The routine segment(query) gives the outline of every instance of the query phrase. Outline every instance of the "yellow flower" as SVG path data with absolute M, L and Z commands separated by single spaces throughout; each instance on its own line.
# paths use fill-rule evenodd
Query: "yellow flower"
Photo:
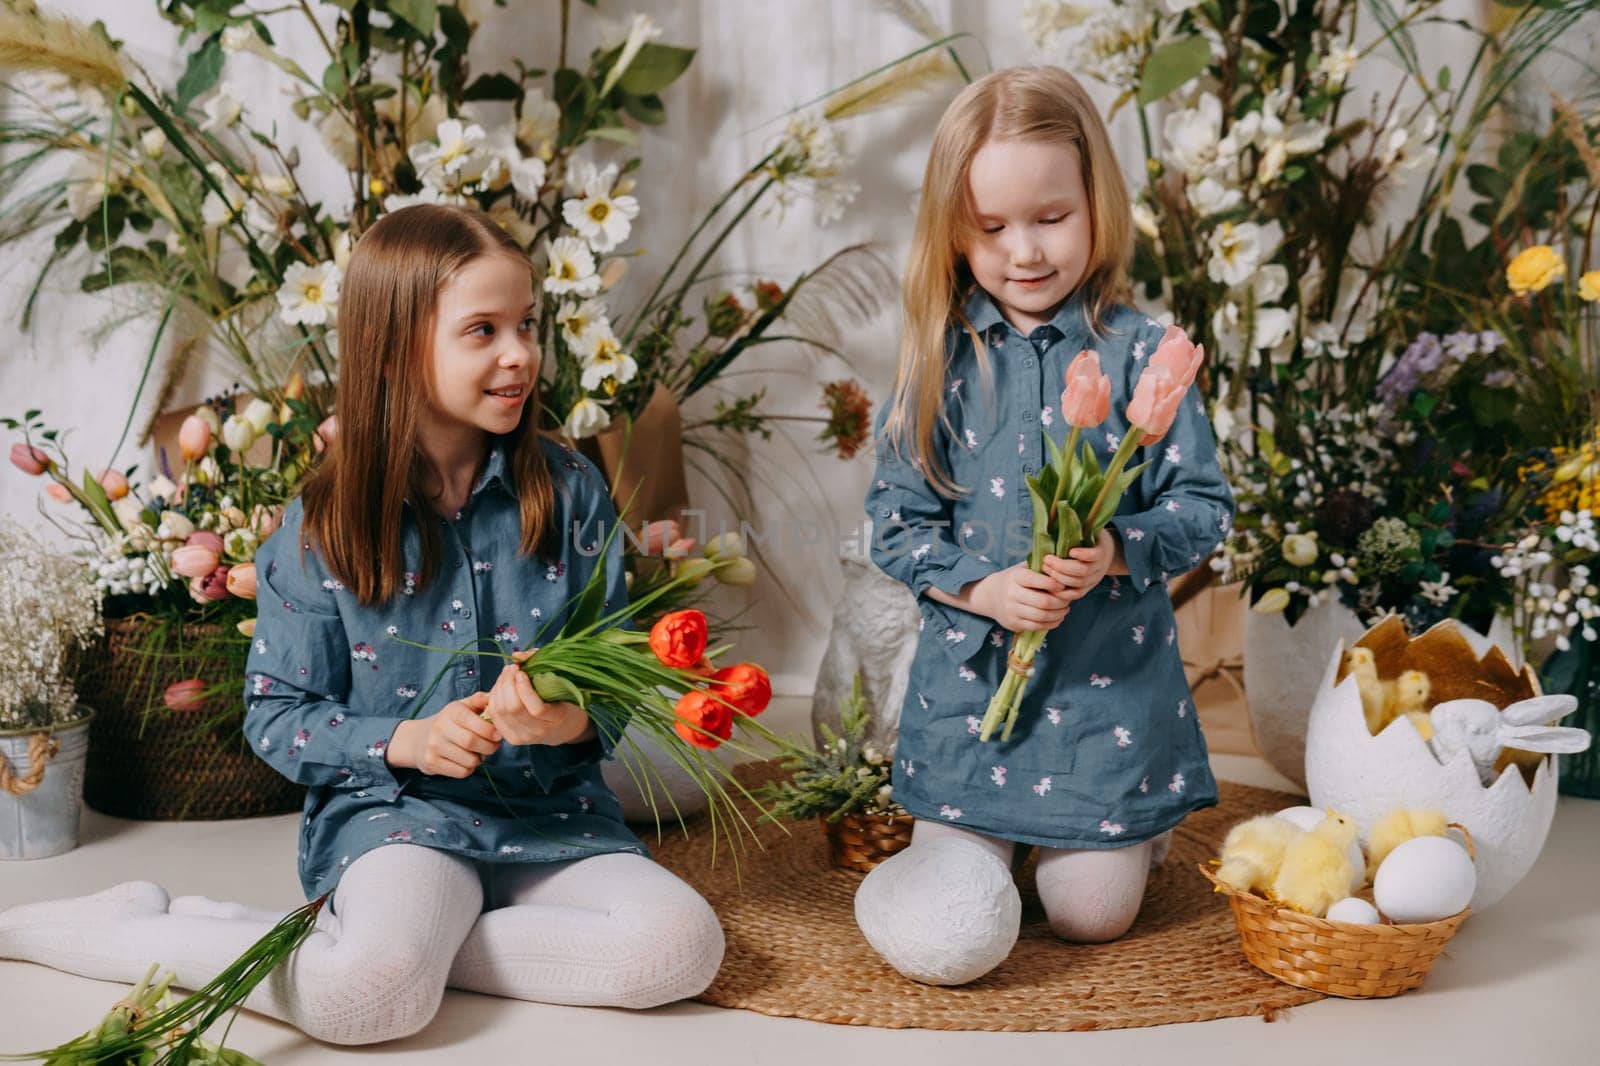
M 1518 295 L 1538 292 L 1566 275 L 1566 263 L 1549 245 L 1537 245 L 1525 249 L 1514 258 L 1506 268 L 1506 278 L 1511 291 Z
M 1290 601 L 1289 593 L 1281 587 L 1275 587 L 1264 593 L 1251 609 L 1257 613 L 1268 614 L 1280 612 L 1286 609 Z
M 1579 295 L 1583 300 L 1593 302 L 1600 301 L 1600 270 L 1592 270 L 1581 275 L 1579 282 Z

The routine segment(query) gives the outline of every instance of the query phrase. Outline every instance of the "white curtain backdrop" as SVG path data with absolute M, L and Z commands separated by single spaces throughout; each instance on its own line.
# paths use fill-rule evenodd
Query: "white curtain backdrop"
M 662 41 L 698 49 L 688 74 L 666 92 L 667 125 L 644 131 L 637 194 L 642 209 L 627 247 L 645 250 L 611 301 L 618 312 L 640 299 L 704 209 L 778 136 L 785 111 L 925 43 L 894 3 L 704 0 L 650 2 L 626 6 L 602 3 L 601 13 L 617 18 L 644 9 L 663 26 Z M 742 613 L 737 653 L 767 665 L 781 693 L 809 693 L 840 581 L 836 557 L 860 537 L 863 493 L 871 473 L 870 450 L 845 463 L 818 451 L 812 424 L 776 423 L 783 429 L 767 442 L 729 440 L 755 487 L 754 527 L 764 533 L 771 566 L 749 590 L 717 589 L 716 610 Z M 96 328 L 135 307 L 134 296 L 117 290 L 91 296 L 74 291 L 72 263 L 55 273 L 28 334 L 20 332 L 21 307 L 48 245 L 41 241 L 0 251 L 0 415 L 35 407 L 64 429 L 76 464 L 97 469 L 111 460 L 155 320 L 137 317 L 107 332 Z M 915 103 L 850 121 L 845 128 L 860 194 L 840 221 L 817 226 L 808 203 L 747 222 L 724 249 L 716 267 L 740 281 L 768 278 L 782 283 L 846 245 L 870 241 L 898 272 L 911 231 L 914 200 L 933 127 L 956 85 Z M 862 381 L 877 408 L 892 378 L 899 324 L 897 290 L 882 292 L 882 313 L 844 341 L 850 365 L 775 345 L 755 349 L 726 381 L 729 398 L 766 386 L 769 409 L 787 414 L 820 415 L 820 383 L 852 375 Z M 349 202 L 347 183 L 309 126 L 292 117 L 287 77 L 255 56 L 233 55 L 226 70 L 256 127 L 267 131 L 276 119 L 279 143 L 300 146 L 303 184 L 332 207 Z M 481 0 L 474 69 L 499 69 L 514 56 L 533 67 L 554 67 L 560 6 L 553 0 L 510 0 L 503 9 Z M 925 7 L 940 28 L 973 34 L 958 47 L 971 72 L 1042 60 L 1020 28 L 1021 0 L 986 3 L 930 0 Z M 87 20 L 101 19 L 150 71 L 170 84 L 177 78 L 176 29 L 156 16 L 154 0 L 59 0 L 51 7 Z M 326 59 L 301 15 L 268 18 L 279 47 L 316 75 Z M 8 468 L 0 473 L 0 512 L 43 526 L 38 483 Z M 1137 176 L 1143 159 L 1135 116 L 1125 108 L 1111 125 L 1124 172 Z M 693 506 L 705 509 L 711 533 L 734 520 L 713 486 L 691 470 Z M 191 404 L 231 383 L 223 367 L 213 364 L 193 371 L 176 401 Z M 585 56 L 594 36 L 592 11 L 574 2 L 572 56 Z M 708 390 L 692 400 L 686 418 L 709 415 L 717 397 Z M 1451 0 L 1446 11 L 1471 18 L 1475 0 Z M 1092 81 L 1089 90 L 1108 108 L 1113 94 Z M 1423 37 L 1423 47 L 1437 49 L 1441 63 L 1450 44 Z M 116 459 L 119 466 L 140 457 L 131 442 Z

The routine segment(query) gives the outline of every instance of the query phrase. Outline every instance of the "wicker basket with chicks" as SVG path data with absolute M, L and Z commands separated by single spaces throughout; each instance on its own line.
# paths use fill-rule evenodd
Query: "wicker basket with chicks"
M 1225 837 L 1219 857 L 1199 869 L 1230 902 L 1246 959 L 1268 974 L 1295 986 L 1345 998 L 1389 997 L 1420 985 L 1440 952 L 1468 915 L 1475 884 L 1474 849 L 1470 833 L 1437 810 L 1394 809 L 1374 825 L 1363 853 L 1354 819 L 1335 811 L 1298 806 L 1238 823 Z M 1464 846 L 1447 835 L 1450 829 L 1460 832 Z

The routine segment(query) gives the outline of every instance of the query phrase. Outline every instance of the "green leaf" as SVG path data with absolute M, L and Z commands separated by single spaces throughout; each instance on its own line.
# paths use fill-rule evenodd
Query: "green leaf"
M 176 87 L 178 108 L 185 109 L 196 99 L 217 85 L 223 67 L 224 55 L 218 37 L 212 37 L 198 50 L 190 55 L 186 68 Z
M 1413 399 L 1413 408 L 1421 418 L 1427 418 L 1438 406 L 1438 399 L 1426 392 L 1418 392 Z
M 340 61 L 333 61 L 325 69 L 322 76 L 322 86 L 329 95 L 338 99 L 342 99 L 346 91 L 346 80 L 343 65 Z
M 583 692 L 572 682 L 553 673 L 541 672 L 529 676 L 541 699 L 550 702 L 570 702 L 576 704 L 581 708 L 587 709 L 587 703 Z
M 1445 65 L 1440 68 L 1437 79 L 1437 85 L 1439 89 L 1448 91 L 1451 83 L 1451 71 L 1449 66 Z
M 438 6 L 435 0 L 389 0 L 390 12 L 407 23 L 424 39 L 432 38 L 438 14 Z
M 648 96 L 638 97 L 623 94 L 622 104 L 625 111 L 636 120 L 647 125 L 662 125 L 666 120 L 666 111 L 663 103 L 658 95 L 652 94 Z
M 1048 506 L 1047 502 L 1036 492 L 1030 494 L 1033 513 L 1032 544 L 1029 559 L 1030 568 L 1039 570 L 1049 537 Z
M 695 55 L 695 50 L 647 42 L 641 49 L 618 82 L 618 87 L 628 96 L 643 97 L 659 93 L 684 73 Z
M 1082 445 L 1082 466 L 1089 478 L 1098 479 L 1103 475 L 1096 453 L 1088 442 L 1084 441 Z
M 468 101 L 487 100 L 516 101 L 522 97 L 523 91 L 519 83 L 504 73 L 497 73 L 482 75 L 464 90 L 463 99 Z
M 469 45 L 471 34 L 471 27 L 458 7 L 453 4 L 447 4 L 439 10 L 439 24 L 449 47 L 458 52 L 465 52 Z
M 1210 61 L 1210 45 L 1203 37 L 1196 35 L 1180 40 L 1173 41 L 1156 48 L 1146 60 L 1138 89 L 1138 102 L 1143 106 L 1163 98 L 1184 84 L 1203 73 Z
M 1064 459 L 1063 450 L 1047 432 L 1044 438 L 1049 457 L 1049 468 L 1058 471 L 1064 467 Z
M 1082 522 L 1077 512 L 1069 507 L 1059 507 L 1057 513 L 1058 528 L 1055 554 L 1063 556 L 1072 548 L 1080 545 L 1083 534 Z
M 630 146 L 637 146 L 639 142 L 636 134 L 624 127 L 612 126 L 590 130 L 588 136 L 592 138 L 603 139 Z

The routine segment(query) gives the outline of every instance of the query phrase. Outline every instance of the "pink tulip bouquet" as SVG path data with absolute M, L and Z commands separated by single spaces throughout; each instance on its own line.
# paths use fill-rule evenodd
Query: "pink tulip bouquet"
M 1169 327 L 1141 375 L 1125 413 L 1130 428 L 1103 472 L 1090 445 L 1082 440 L 1083 430 L 1096 428 L 1109 416 L 1111 385 L 1094 351 L 1081 351 L 1068 368 L 1059 408 L 1071 428 L 1064 448 L 1045 431 L 1044 442 L 1051 461 L 1038 474 L 1025 477 L 1033 507 L 1033 540 L 1028 559 L 1029 568 L 1041 573 L 1046 555 L 1065 556 L 1073 547 L 1092 546 L 1121 503 L 1124 493 L 1149 464 L 1126 468 L 1136 448 L 1153 444 L 1166 436 L 1204 358 L 1203 346 L 1193 345 L 1180 327 Z M 988 706 L 978 733 L 984 743 L 1003 725 L 1002 739 L 1009 739 L 1017 717 L 1034 658 L 1046 634 L 1042 629 L 1014 634 L 1006 672 Z

